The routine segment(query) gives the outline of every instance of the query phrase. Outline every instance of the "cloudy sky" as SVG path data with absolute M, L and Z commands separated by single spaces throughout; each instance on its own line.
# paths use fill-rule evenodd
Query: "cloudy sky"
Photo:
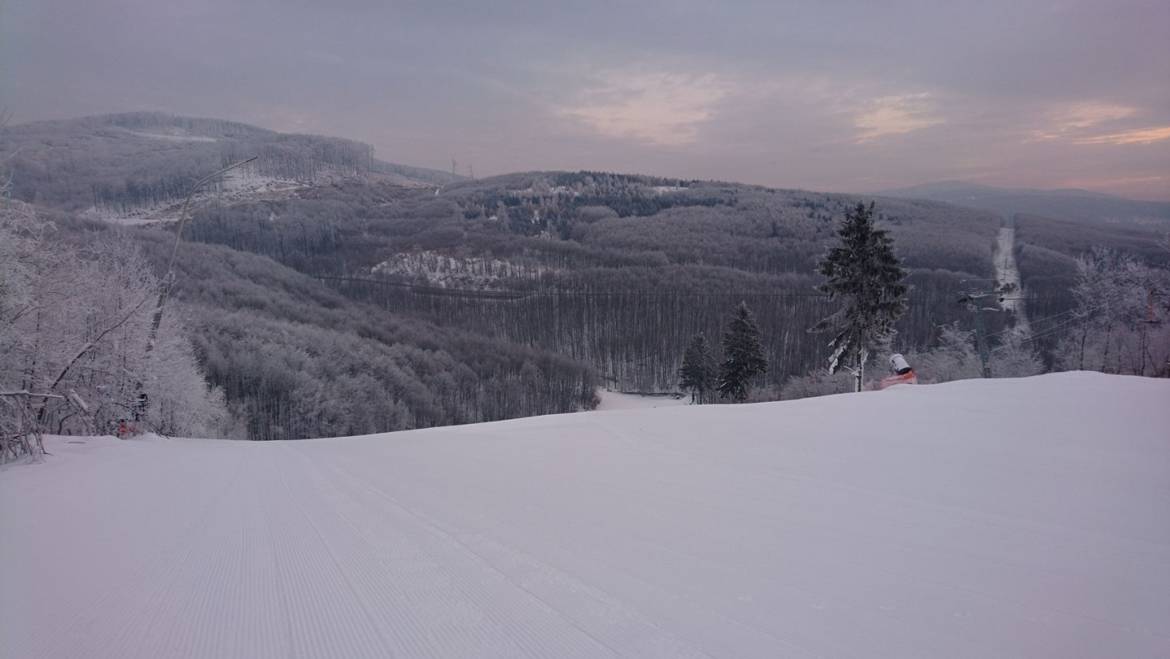
M 878 0 L 803 3 L 675 1 L 591 2 L 295 0 L 0 0 L 0 102 L 18 122 L 141 109 L 234 119 L 279 130 L 339 135 L 372 143 L 385 160 L 449 170 L 452 157 L 479 176 L 531 169 L 595 169 L 741 181 L 775 186 L 864 192 L 947 179 L 1030 187 L 1080 187 L 1142 198 L 1170 199 L 1170 3 L 1165 0 L 902 2 Z

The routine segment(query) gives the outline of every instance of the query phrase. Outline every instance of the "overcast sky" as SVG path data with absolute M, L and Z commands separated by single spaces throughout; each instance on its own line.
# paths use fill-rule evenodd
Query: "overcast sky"
M 1170 199 L 1170 2 L 1087 1 L 853 2 L 591 2 L 289 0 L 0 0 L 0 102 L 18 122 L 143 109 L 233 119 L 274 129 L 350 137 L 371 143 L 384 160 L 449 170 L 452 157 L 479 176 L 532 169 L 594 169 L 740 181 L 774 186 L 862 192 L 946 179 L 1031 187 L 1079 187 L 1143 198 Z

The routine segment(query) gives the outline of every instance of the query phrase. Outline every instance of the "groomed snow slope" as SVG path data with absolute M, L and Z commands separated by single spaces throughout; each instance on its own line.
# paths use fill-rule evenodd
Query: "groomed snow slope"
M 773 404 L 671 408 L 576 414 L 358 438 L 277 443 L 54 438 L 45 464 L 12 466 L 0 473 L 0 656 L 9 657 L 997 657 L 1170 657 L 1170 382 L 1073 372 L 1020 380 L 972 381 Z

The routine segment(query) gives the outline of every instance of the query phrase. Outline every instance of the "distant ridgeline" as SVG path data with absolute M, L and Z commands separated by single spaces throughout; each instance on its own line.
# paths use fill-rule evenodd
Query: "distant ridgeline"
M 8 165 L 12 169 L 13 198 L 78 210 L 90 207 L 123 210 L 181 201 L 194 181 L 230 163 L 256 156 L 257 160 L 235 175 L 238 179 L 261 178 L 306 186 L 344 178 L 389 176 L 394 182 L 443 183 L 457 178 L 441 172 L 393 165 L 376 160 L 370 145 L 339 138 L 279 133 L 231 121 L 178 117 L 157 113 L 130 113 L 64 121 L 42 122 L 11 127 L 3 137 L 3 152 L 15 154 Z M 208 189 L 213 192 L 233 184 L 231 177 L 211 184 Z

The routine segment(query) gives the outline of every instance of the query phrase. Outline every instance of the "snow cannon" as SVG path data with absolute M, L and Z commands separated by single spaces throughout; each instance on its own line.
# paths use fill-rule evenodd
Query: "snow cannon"
M 898 375 L 903 375 L 913 370 L 901 353 L 895 353 L 890 358 L 891 368 L 894 373 Z
M 883 389 L 900 384 L 917 384 L 917 378 L 914 371 L 902 354 L 896 353 L 890 357 L 891 370 L 895 373 L 883 379 L 879 382 L 879 389 Z

